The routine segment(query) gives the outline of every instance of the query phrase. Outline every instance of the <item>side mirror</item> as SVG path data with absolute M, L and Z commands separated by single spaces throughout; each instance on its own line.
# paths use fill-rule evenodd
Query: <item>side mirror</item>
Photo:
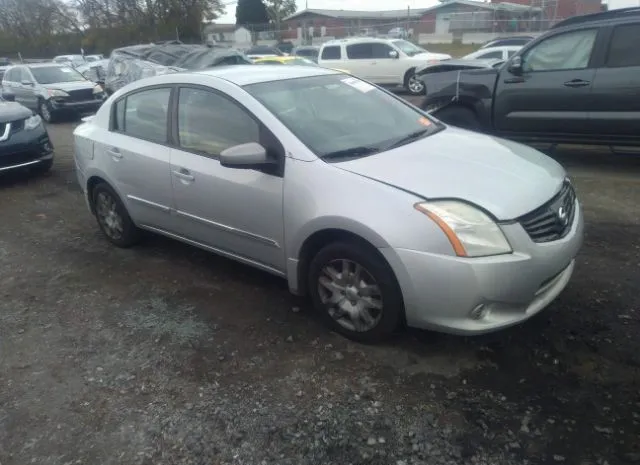
M 516 56 L 514 57 L 513 57 L 508 66 L 508 71 L 512 74 L 517 75 L 521 75 L 523 71 L 523 66 L 522 59 L 520 56 Z
M 34 86 L 34 83 L 31 81 L 23 80 L 21 83 L 22 85 L 27 86 Z
M 15 102 L 15 95 L 12 93 L 7 92 L 3 92 L 2 95 L 2 99 L 5 101 L 11 102 Z
M 229 168 L 252 169 L 263 167 L 274 164 L 274 162 L 268 159 L 266 149 L 261 145 L 254 142 L 229 147 L 220 153 L 220 161 L 221 165 Z
M 396 50 L 393 50 L 389 51 L 389 57 L 393 59 L 397 59 L 399 58 L 399 54 Z

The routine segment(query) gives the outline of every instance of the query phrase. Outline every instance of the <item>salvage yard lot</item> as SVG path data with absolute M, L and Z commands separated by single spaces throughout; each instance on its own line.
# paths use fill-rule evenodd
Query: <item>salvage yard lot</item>
M 160 237 L 151 237 L 134 249 L 120 250 L 108 245 L 86 209 L 73 169 L 71 132 L 73 123 L 49 126 L 57 157 L 52 174 L 39 178 L 17 175 L 0 177 L 0 461 L 1 465 L 50 464 L 365 464 L 521 464 L 528 463 L 609 464 L 640 463 L 640 158 L 617 158 L 591 150 L 564 152 L 558 157 L 571 173 L 584 207 L 587 224 L 585 244 L 571 285 L 547 310 L 524 325 L 489 336 L 465 338 L 411 331 L 382 346 L 357 345 L 325 330 L 304 302 L 289 296 L 284 282 L 255 270 Z

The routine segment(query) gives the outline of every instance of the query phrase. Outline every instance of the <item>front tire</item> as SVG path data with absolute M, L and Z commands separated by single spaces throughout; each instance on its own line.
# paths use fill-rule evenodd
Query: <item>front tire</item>
M 127 248 L 133 246 L 139 241 L 140 235 L 140 231 L 135 225 L 131 219 L 123 203 L 119 197 L 111 187 L 105 183 L 100 183 L 95 186 L 92 192 L 93 205 L 97 222 L 102 232 L 111 243 L 121 248 Z
M 355 341 L 368 343 L 377 342 L 387 339 L 397 330 L 403 320 L 404 306 L 401 291 L 392 270 L 376 250 L 361 243 L 348 241 L 332 243 L 321 249 L 312 260 L 309 267 L 308 284 L 313 305 L 328 326 L 344 336 Z
M 476 131 L 480 130 L 480 123 L 475 113 L 471 109 L 457 105 L 446 107 L 436 113 L 435 117 L 445 123 L 465 129 Z
M 55 122 L 55 117 L 49 102 L 41 99 L 38 107 L 38 111 L 43 120 L 47 123 L 51 123 Z
M 416 96 L 425 95 L 425 91 L 426 87 L 423 81 L 419 79 L 419 78 L 415 73 L 415 69 L 408 71 L 405 81 L 405 87 L 411 95 Z

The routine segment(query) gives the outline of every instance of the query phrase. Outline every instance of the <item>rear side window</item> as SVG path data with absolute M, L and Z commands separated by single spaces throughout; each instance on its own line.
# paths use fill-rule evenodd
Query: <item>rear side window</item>
M 373 49 L 372 44 L 363 43 L 361 44 L 355 44 L 347 46 L 347 57 L 350 59 L 373 59 Z
M 167 144 L 167 120 L 171 88 L 157 88 L 134 93 L 117 102 L 115 110 L 113 129 L 133 137 L 161 144 Z
M 606 63 L 607 67 L 623 67 L 640 66 L 640 55 L 637 50 L 638 44 L 640 41 L 640 24 L 629 24 L 615 27 L 611 39 Z
M 325 60 L 332 60 L 341 59 L 341 51 L 340 46 L 328 46 L 323 49 L 321 58 Z

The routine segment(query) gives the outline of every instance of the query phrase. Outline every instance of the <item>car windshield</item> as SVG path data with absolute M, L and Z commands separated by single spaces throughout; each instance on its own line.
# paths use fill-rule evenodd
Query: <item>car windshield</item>
M 35 67 L 30 69 L 36 81 L 40 84 L 47 84 L 67 82 L 85 81 L 86 80 L 82 75 L 72 68 L 63 66 L 52 66 L 48 67 Z
M 412 43 L 405 40 L 396 40 L 391 43 L 399 49 L 404 53 L 409 56 L 413 56 L 421 53 L 425 53 L 427 51 L 422 48 L 417 46 Z
M 384 151 L 432 134 L 444 127 L 418 110 L 386 92 L 354 77 L 333 74 L 327 75 L 285 80 L 248 85 L 244 88 L 265 106 L 307 146 L 319 157 L 327 159 L 355 158 Z

